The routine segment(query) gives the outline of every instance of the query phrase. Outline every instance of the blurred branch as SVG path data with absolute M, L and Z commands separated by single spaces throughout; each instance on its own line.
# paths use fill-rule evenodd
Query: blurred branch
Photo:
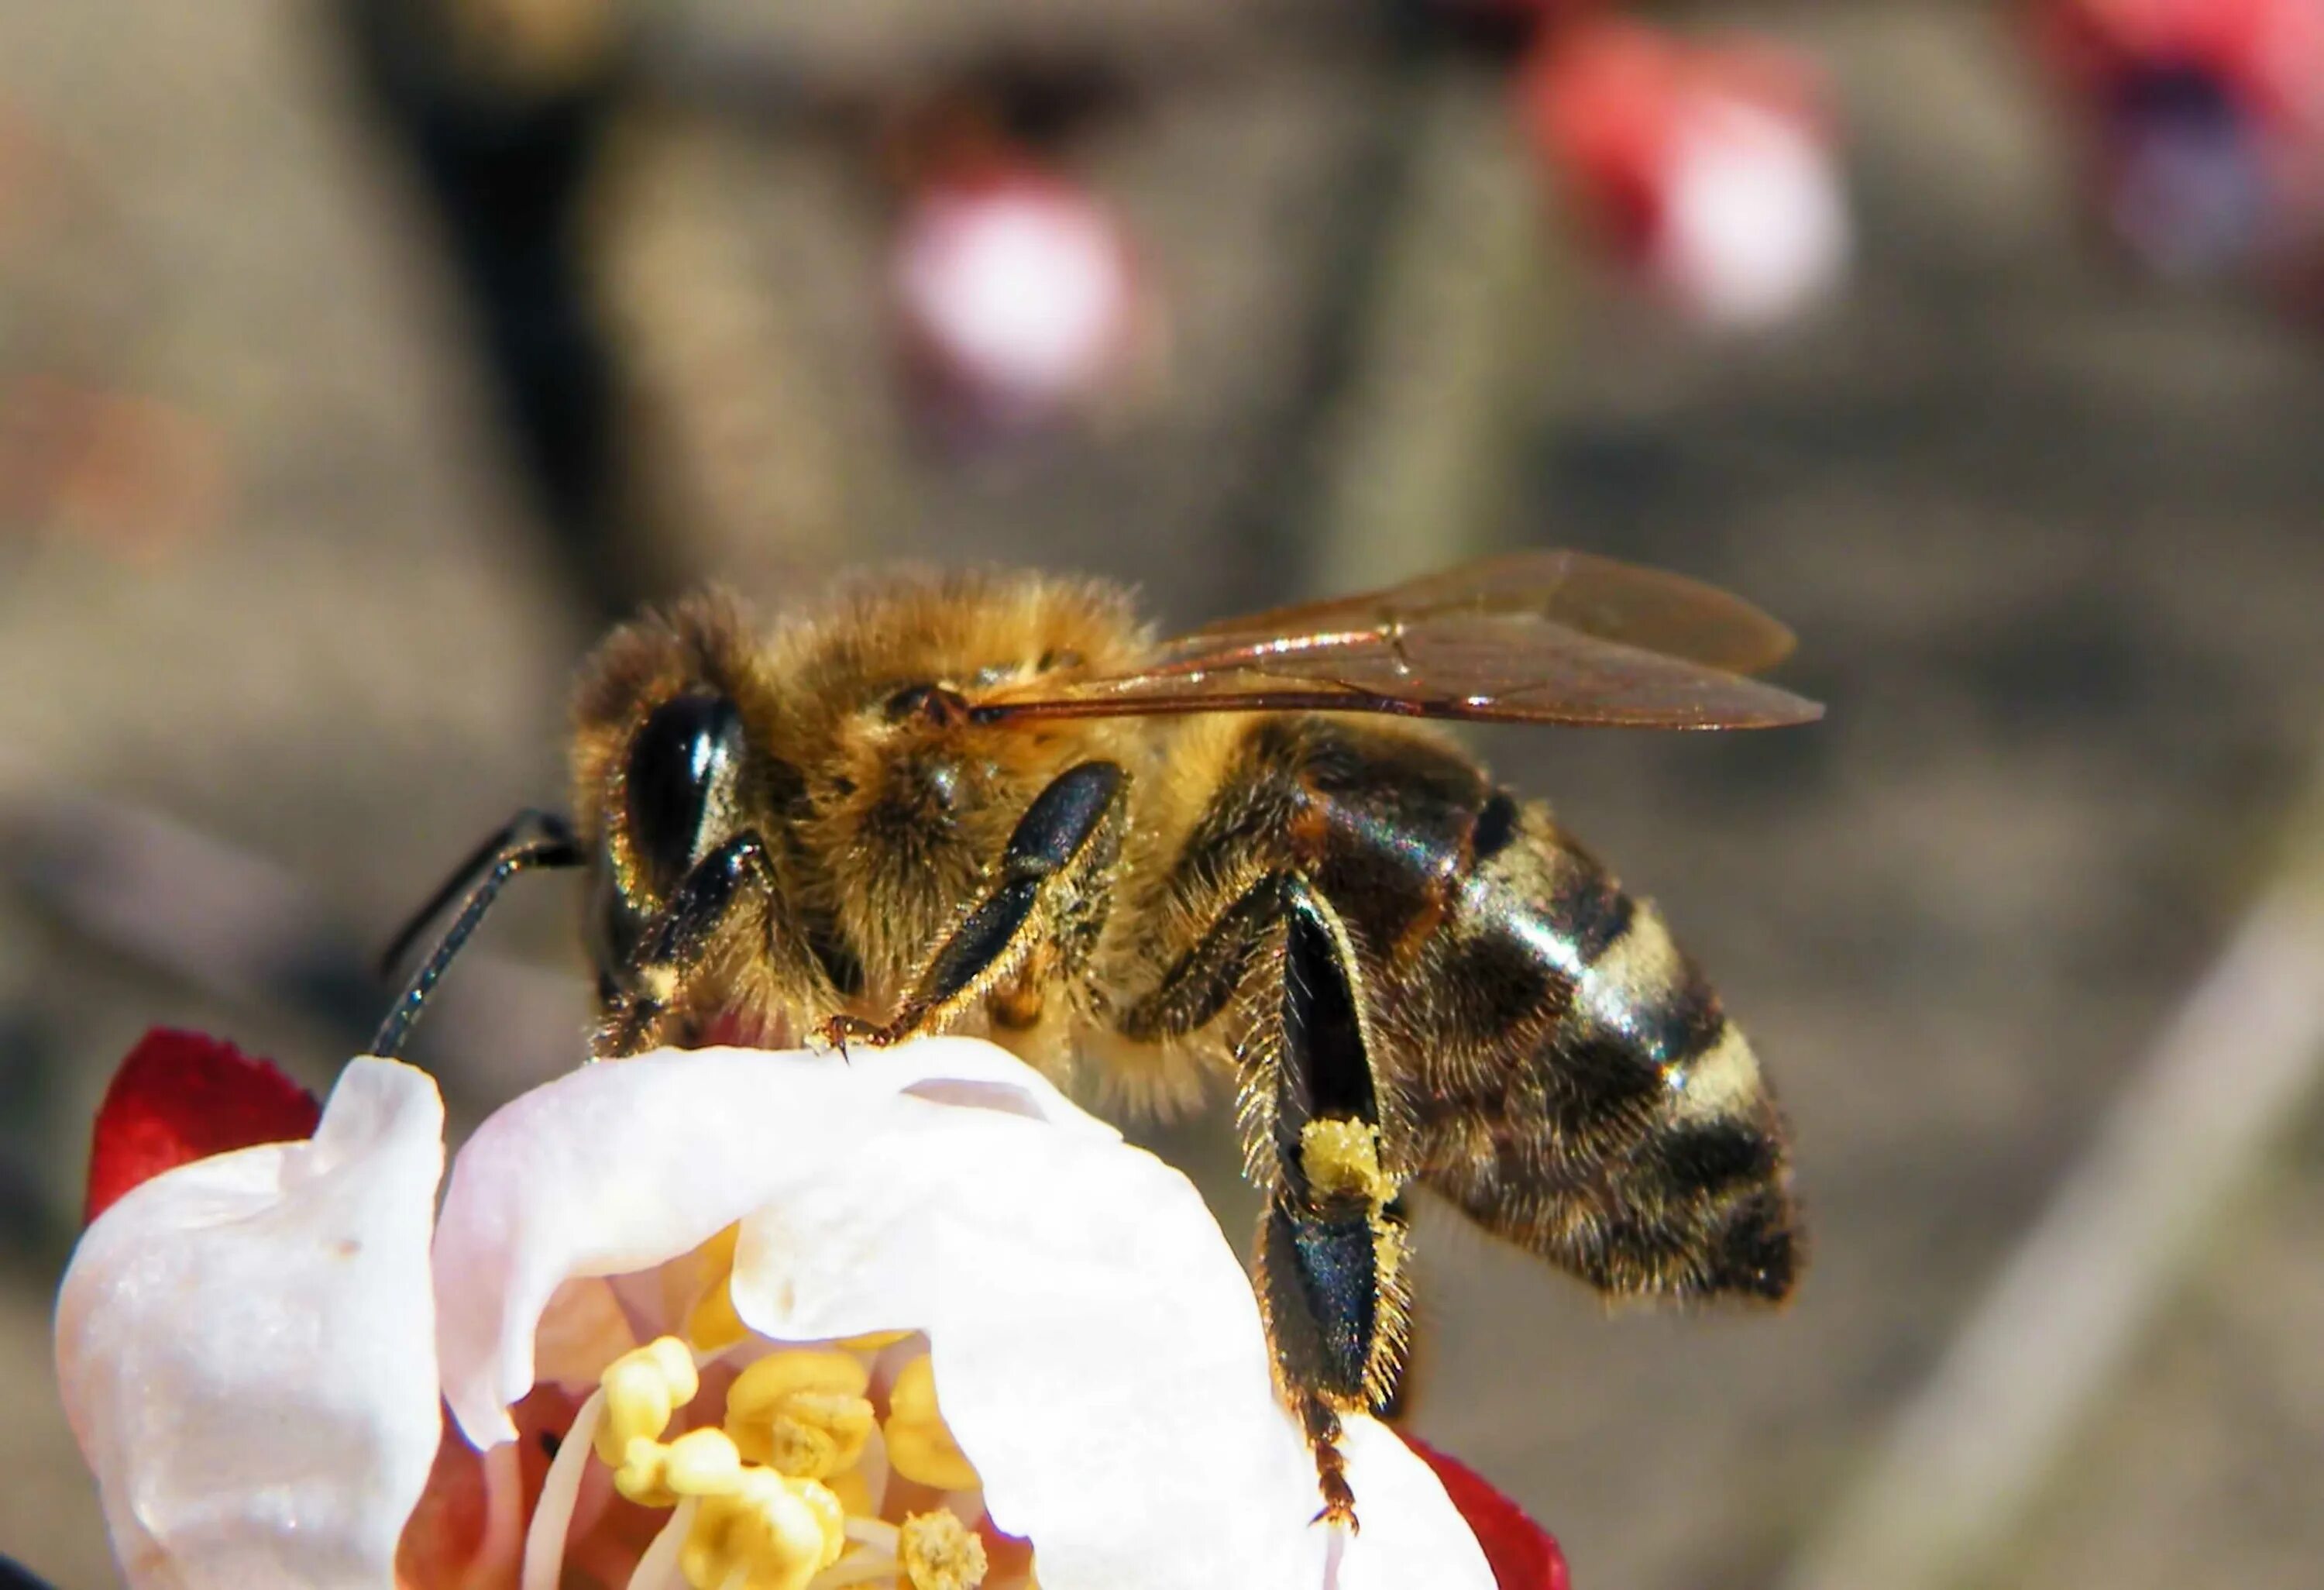
M 1933 1590 L 1988 1570 L 2097 1400 L 2121 1373 L 2143 1335 L 2200 1249 L 2200 1240 L 2324 1080 L 2324 777 L 2292 834 L 2283 864 L 2221 957 L 2184 1002 L 2106 1121 L 2097 1142 L 2027 1234 L 1929 1380 L 1900 1412 L 1879 1455 L 1827 1529 L 1802 1552 L 1784 1583 L 1787 1590 Z
M 1442 34 L 1430 16 L 1390 9 L 1383 37 L 1373 41 L 1366 130 L 1340 176 L 1337 226 L 1314 269 L 1314 305 L 1294 393 L 1254 453 L 1258 482 L 1236 514 L 1244 544 L 1268 550 L 1274 577 L 1302 591 L 1380 584 L 1471 553 L 1489 541 L 1507 490 L 1523 389 L 1540 347 L 1547 261 L 1540 202 L 1508 106 L 1505 67 Z
M 1385 583 L 1477 553 L 1492 540 L 1508 497 L 1525 398 L 1539 358 L 1549 258 L 1536 176 L 1524 158 L 1500 71 L 1458 55 L 1432 64 L 1413 88 L 1409 122 L 1398 132 L 1411 145 L 1356 328 L 1359 352 L 1322 425 L 1326 465 L 1318 486 L 1302 589 L 1343 589 Z
M 658 528 L 652 549 L 659 568 L 693 584 L 701 569 L 743 588 L 781 589 L 861 546 L 849 534 L 872 516 L 861 512 L 885 469 L 866 438 L 851 433 L 844 385 L 818 350 L 794 301 L 770 287 L 770 261 L 752 249 L 752 224 L 763 203 L 766 156 L 746 130 L 682 106 L 658 104 L 624 116 L 607 162 L 606 197 L 591 235 L 592 273 L 613 344 L 620 352 L 616 392 L 632 461 L 632 488 L 647 523 Z
M 541 16 L 571 13 L 570 26 L 504 32 L 490 27 L 489 6 L 414 7 L 399 0 L 340 0 L 337 12 L 354 69 L 372 100 L 381 132 L 431 208 L 521 480 L 560 557 L 560 569 L 586 610 L 606 620 L 627 616 L 641 599 L 668 593 L 656 526 L 636 497 L 633 450 L 620 414 L 621 357 L 588 267 L 586 236 L 609 133 L 623 94 L 613 30 L 589 23 L 600 8 L 587 5 L 544 8 Z
M 0 835 L 14 881 L 51 913 L 87 937 L 210 996 L 246 1007 L 291 1011 L 315 1021 L 349 1054 L 369 1039 L 394 993 L 372 966 L 372 946 L 288 870 L 152 811 L 91 796 L 9 790 L 0 810 Z M 488 1101 L 570 1068 L 580 1056 L 587 1012 L 580 980 L 470 950 L 440 988 L 415 1048 L 424 1055 L 459 1057 L 458 1068 L 443 1076 L 448 1095 L 469 1089 Z

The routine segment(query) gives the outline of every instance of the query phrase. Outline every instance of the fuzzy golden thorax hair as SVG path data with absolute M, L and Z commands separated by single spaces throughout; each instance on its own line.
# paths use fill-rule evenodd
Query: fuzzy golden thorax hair
M 849 583 L 817 607 L 761 629 L 734 596 L 721 592 L 689 598 L 615 632 L 586 667 L 576 699 L 573 770 L 576 822 L 585 845 L 603 847 L 622 887 L 636 893 L 641 874 L 622 818 L 627 748 L 653 708 L 688 690 L 721 693 L 739 707 L 752 752 L 735 818 L 767 834 L 785 871 L 785 889 L 800 912 L 828 920 L 861 954 L 869 991 L 892 992 L 945 929 L 1027 806 L 1069 762 L 1108 755 L 1136 770 L 1150 740 L 1113 724 L 985 726 L 912 711 L 907 692 L 934 686 L 968 698 L 1046 673 L 1063 680 L 1130 668 L 1150 644 L 1123 591 L 1101 583 L 1029 574 L 912 573 Z

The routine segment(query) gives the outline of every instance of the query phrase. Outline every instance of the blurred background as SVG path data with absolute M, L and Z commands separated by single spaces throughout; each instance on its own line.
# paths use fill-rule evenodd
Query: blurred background
M 1800 632 L 1783 679 L 1831 704 L 1812 729 L 1738 737 L 1491 732 L 1478 747 L 1660 901 L 1754 1035 L 1792 1113 L 1817 1256 L 1785 1316 L 1609 1317 L 1583 1290 L 1443 1220 L 1425 1226 L 1414 1424 L 1509 1490 L 1563 1539 L 1582 1588 L 2315 1585 L 2324 1547 L 2324 0 L 1875 0 L 1763 6 L 1499 0 L 886 0 L 798 6 L 723 0 L 0 0 L 0 1548 L 69 1587 L 111 1582 L 100 1523 L 46 1368 L 53 1284 L 77 1228 L 88 1121 L 115 1061 L 154 1022 L 223 1031 L 321 1086 L 384 1008 L 365 958 L 467 846 L 521 803 L 559 803 L 565 679 L 611 617 L 709 578 L 779 608 L 841 567 L 897 559 L 1047 564 L 1131 581 L 1163 624 L 1385 581 L 1490 550 L 1562 543 L 1674 568 L 1741 591 Z M 568 1061 L 585 1003 L 567 883 L 520 889 L 452 982 L 420 1044 L 467 1118 Z M 1222 1130 L 1155 1133 L 1247 1230 Z

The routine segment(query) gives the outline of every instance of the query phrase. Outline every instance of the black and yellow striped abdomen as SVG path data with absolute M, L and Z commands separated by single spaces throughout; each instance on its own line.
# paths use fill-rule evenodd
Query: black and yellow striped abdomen
M 1385 1073 L 1410 1138 L 1396 1160 L 1493 1232 L 1572 1270 L 1612 1295 L 1785 1297 L 1801 1262 L 1783 1125 L 1749 1045 L 1650 902 L 1635 898 L 1555 825 L 1545 804 L 1517 800 L 1451 746 L 1385 726 L 1311 722 L 1297 759 L 1302 865 L 1348 926 Z

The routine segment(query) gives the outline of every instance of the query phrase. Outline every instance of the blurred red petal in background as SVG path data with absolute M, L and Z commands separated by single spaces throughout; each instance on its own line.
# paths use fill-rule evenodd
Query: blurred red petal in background
M 265 1060 L 245 1055 L 222 1040 L 183 1031 L 153 1028 L 134 1048 L 115 1076 L 96 1118 L 84 1220 L 93 1221 L 122 1196 L 155 1175 L 193 1160 L 256 1144 L 299 1140 L 311 1135 L 320 1114 L 318 1100 Z
M 1629 22 L 1607 21 L 1550 35 L 1527 63 L 1519 84 L 1521 113 L 1534 147 L 1619 263 L 1700 319 L 1725 326 L 1764 326 L 1787 319 L 1825 296 L 1843 274 L 1851 243 L 1844 186 L 1832 147 L 1834 133 L 1820 77 L 1808 62 L 1776 47 L 1752 42 L 1695 42 Z
M 2031 13 L 2037 48 L 2063 89 L 2089 143 L 2089 177 L 2107 225 L 2134 258 L 2162 275 L 2208 276 L 2255 264 L 2264 274 L 2305 274 L 2324 256 L 2324 0 L 2038 0 Z
M 1473 1530 L 1494 1573 L 1499 1590 L 1572 1590 L 1566 1561 L 1556 1539 L 1474 1470 L 1400 1429 L 1400 1437 L 1436 1474 L 1454 1504 Z
M 2324 116 L 2324 0 L 2042 0 L 2034 8 L 2036 26 L 2053 65 L 2083 80 L 2101 80 L 2134 67 L 2168 61 L 2209 71 L 2255 95 L 2270 114 L 2313 119 Z

